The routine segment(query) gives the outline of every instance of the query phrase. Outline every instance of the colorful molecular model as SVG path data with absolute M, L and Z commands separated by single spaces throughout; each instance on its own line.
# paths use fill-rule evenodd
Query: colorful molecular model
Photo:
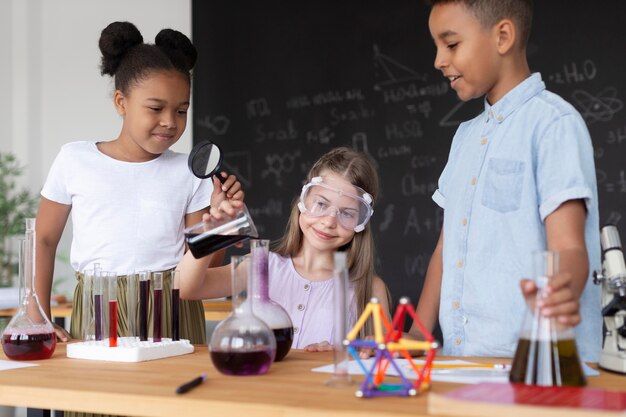
M 354 394 L 358 397 L 391 396 L 414 396 L 430 388 L 430 376 L 433 362 L 438 346 L 431 333 L 423 326 L 414 309 L 410 304 L 408 298 L 404 297 L 399 300 L 399 304 L 391 325 L 382 312 L 378 299 L 372 298 L 352 329 L 348 334 L 344 343 L 348 352 L 357 362 L 365 374 L 365 378 L 360 389 Z M 402 337 L 406 314 L 410 315 L 425 337 L 425 341 L 408 340 Z M 394 359 L 397 352 L 406 359 L 417 375 L 417 380 L 413 383 L 406 378 Z M 355 339 L 370 315 L 373 319 L 374 329 L 374 340 L 367 340 Z M 373 366 L 368 370 L 359 357 L 358 349 L 372 349 L 375 353 Z M 395 369 L 401 379 L 401 383 L 384 383 L 386 369 L 391 365 Z M 427 351 L 423 366 L 414 363 L 408 350 L 418 350 Z

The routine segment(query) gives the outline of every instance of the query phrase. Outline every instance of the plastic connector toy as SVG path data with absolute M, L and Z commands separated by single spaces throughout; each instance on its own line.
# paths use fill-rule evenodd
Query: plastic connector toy
M 432 335 L 422 324 L 408 298 L 404 297 L 399 300 L 399 304 L 391 324 L 383 313 L 378 299 L 372 298 L 344 341 L 348 353 L 354 358 L 365 374 L 365 378 L 360 389 L 354 394 L 358 397 L 395 396 L 414 396 L 430 388 L 430 378 L 432 365 L 438 346 Z M 425 337 L 425 341 L 411 340 L 402 337 L 406 314 L 410 315 Z M 398 354 L 406 359 L 417 375 L 416 381 L 412 382 L 406 377 L 393 358 Z M 364 324 L 371 317 L 373 318 L 374 330 L 374 340 L 355 339 Z M 374 362 L 370 369 L 365 366 L 358 353 L 358 349 L 371 349 L 374 353 Z M 423 365 L 416 365 L 408 350 L 421 350 L 426 352 L 426 357 Z M 401 381 L 397 383 L 385 382 L 385 373 L 389 366 L 393 367 L 399 375 Z

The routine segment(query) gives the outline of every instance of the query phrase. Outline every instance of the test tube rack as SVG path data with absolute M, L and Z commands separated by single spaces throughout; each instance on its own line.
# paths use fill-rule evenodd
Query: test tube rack
M 138 362 L 154 360 L 174 356 L 178 356 L 188 354 L 194 352 L 194 347 L 189 340 L 185 339 L 174 341 L 169 338 L 163 338 L 157 343 L 153 343 L 151 338 L 146 341 L 141 341 L 136 337 L 118 337 L 118 342 L 117 347 L 109 347 L 108 340 L 95 341 L 96 340 L 71 343 L 67 345 L 67 357 L 71 358 L 93 360 L 119 362 Z

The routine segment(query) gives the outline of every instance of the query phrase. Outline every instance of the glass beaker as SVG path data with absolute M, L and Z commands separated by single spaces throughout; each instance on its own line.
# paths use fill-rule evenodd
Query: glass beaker
M 2 343 L 4 352 L 9 359 L 18 360 L 34 360 L 51 358 L 56 346 L 56 336 L 54 328 L 41 307 L 34 287 L 36 254 L 35 247 L 36 242 L 35 221 L 34 217 L 25 219 L 26 227 L 25 238 L 20 246 L 19 257 L 19 271 L 20 281 L 25 289 L 19 293 L 24 295 L 18 310 L 3 332 Z
M 514 383 L 523 383 L 529 385 L 556 386 L 584 386 L 586 382 L 578 355 L 573 327 L 560 323 L 552 317 L 545 317 L 537 305 L 537 301 L 546 296 L 546 287 L 550 280 L 558 271 L 559 253 L 551 251 L 533 252 L 533 275 L 538 289 L 535 299 L 530 300 L 524 319 L 510 373 L 510 381 Z
M 244 205 L 240 208 L 238 208 L 233 216 L 224 215 L 220 220 L 212 216 L 207 222 L 202 221 L 184 230 L 185 238 L 190 250 L 195 258 L 200 258 L 222 249 L 226 248 L 246 239 L 251 238 L 258 237 L 258 233 L 246 206 Z
M 252 306 L 254 314 L 265 322 L 270 328 L 274 334 L 276 341 L 276 352 L 275 361 L 280 361 L 286 356 L 290 349 L 293 341 L 294 332 L 292 322 L 288 314 L 283 307 L 269 298 L 269 274 L 268 270 L 269 248 L 270 241 L 263 239 L 252 239 L 250 243 L 251 245 L 251 271 L 253 283 L 252 290 Z
M 252 282 L 251 276 L 248 272 L 243 256 L 232 256 L 231 261 L 232 287 L 233 288 L 232 301 L 233 310 L 230 316 L 218 324 L 213 333 L 209 345 L 209 349 L 212 361 L 217 370 L 226 375 L 257 375 L 267 373 L 276 354 L 276 342 L 272 331 L 263 321 L 254 315 L 248 295 Z

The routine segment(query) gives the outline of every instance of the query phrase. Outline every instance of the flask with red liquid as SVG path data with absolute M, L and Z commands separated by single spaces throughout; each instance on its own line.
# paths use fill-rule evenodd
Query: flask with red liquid
M 252 293 L 250 289 L 252 281 L 246 256 L 231 256 L 231 265 L 233 290 L 232 299 L 233 310 L 231 315 L 220 323 L 212 333 L 209 348 L 212 361 L 216 369 L 225 375 L 258 375 L 266 373 L 269 369 L 276 354 L 276 341 L 272 330 L 260 319 L 253 314 L 251 299 L 247 296 Z
M 22 299 L 18 310 L 3 332 L 2 337 L 2 346 L 5 354 L 9 359 L 26 361 L 51 358 L 56 346 L 56 335 L 52 324 L 44 312 L 38 300 L 34 285 L 35 273 L 35 260 L 36 256 L 35 249 L 35 218 L 27 218 L 25 237 L 20 246 L 19 257 L 19 268 L 20 284 L 23 288 L 20 292 Z
M 294 333 L 293 324 L 286 310 L 280 305 L 269 298 L 269 240 L 261 239 L 253 239 L 250 241 L 252 258 L 251 271 L 251 277 L 253 281 L 252 304 L 254 314 L 265 322 L 270 328 L 274 334 L 277 347 L 275 361 L 280 361 L 286 356 L 290 349 L 293 341 Z

